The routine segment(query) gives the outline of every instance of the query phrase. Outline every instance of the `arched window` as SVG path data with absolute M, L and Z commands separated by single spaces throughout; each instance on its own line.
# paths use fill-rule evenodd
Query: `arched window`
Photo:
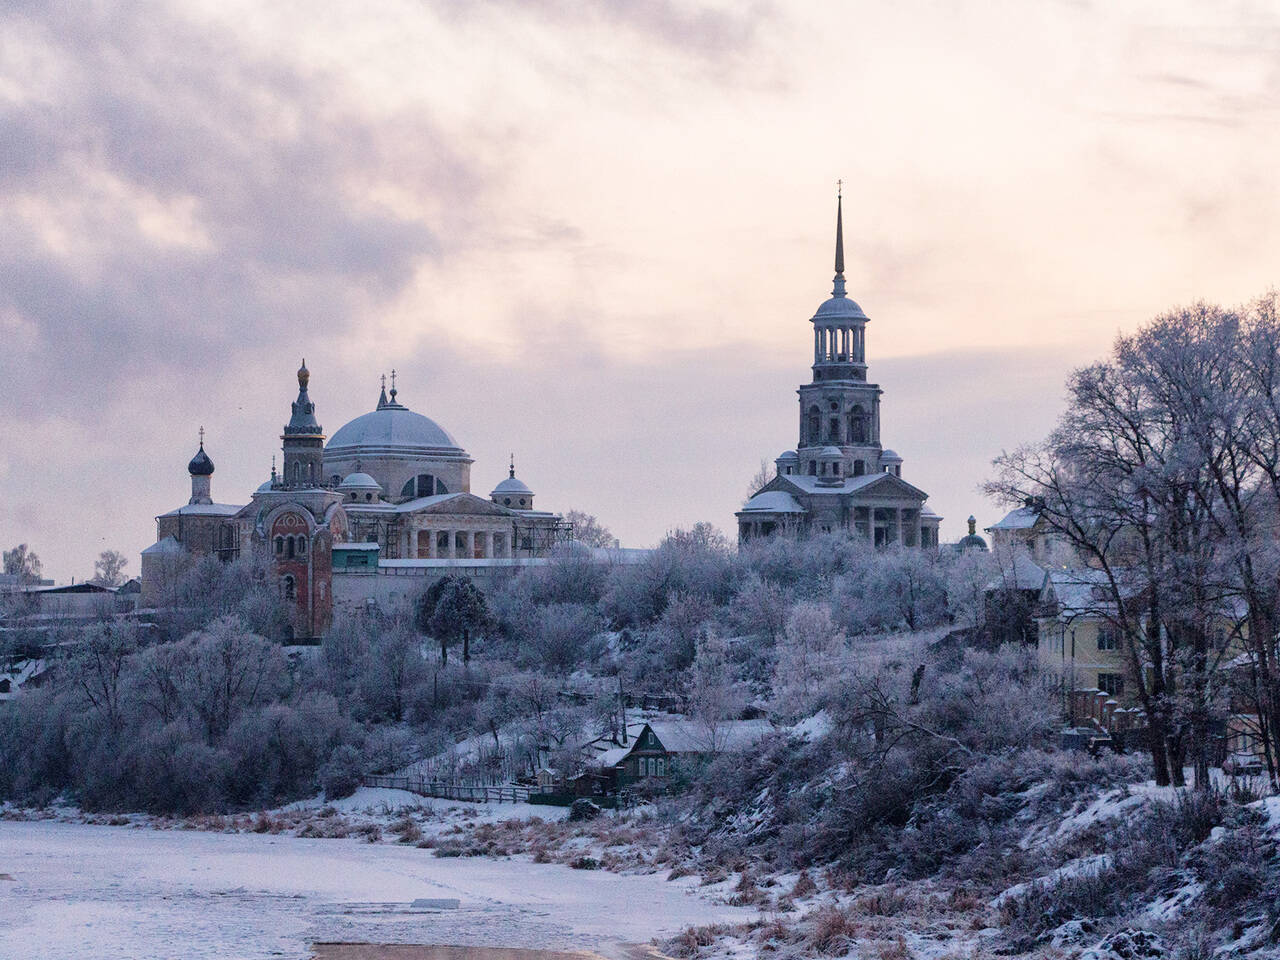
M 850 438 L 852 443 L 867 443 L 867 424 L 865 412 L 860 405 L 856 405 L 852 410 L 849 416 Z
M 283 555 L 285 547 L 284 542 L 284 538 L 278 535 L 275 539 L 275 552 L 277 556 Z
M 303 556 L 306 554 L 308 546 L 308 539 L 304 536 L 297 537 L 297 552 L 299 556 Z
M 296 583 L 295 578 L 291 575 L 286 575 L 283 579 L 283 597 L 287 600 L 292 600 L 296 598 Z
M 405 482 L 400 496 L 416 498 L 426 497 L 447 492 L 443 484 L 439 483 L 431 474 L 420 474 Z
M 293 536 L 289 536 L 286 541 L 286 557 L 292 559 L 295 555 L 295 539 Z
M 839 420 L 835 417 L 831 417 L 828 424 L 829 430 L 828 440 L 835 443 L 840 443 L 840 431 Z
M 820 412 L 818 406 L 814 405 L 810 407 L 808 421 L 808 433 L 810 442 L 815 443 L 819 442 L 820 438 Z

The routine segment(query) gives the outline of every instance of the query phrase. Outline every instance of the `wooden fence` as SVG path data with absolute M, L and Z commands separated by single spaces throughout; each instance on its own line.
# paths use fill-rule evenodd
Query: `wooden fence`
M 495 785 L 475 785 L 410 776 L 382 775 L 368 775 L 363 778 L 363 785 L 370 787 L 378 787 L 403 790 L 424 796 L 451 800 L 475 802 L 529 802 L 530 787 L 511 784 Z

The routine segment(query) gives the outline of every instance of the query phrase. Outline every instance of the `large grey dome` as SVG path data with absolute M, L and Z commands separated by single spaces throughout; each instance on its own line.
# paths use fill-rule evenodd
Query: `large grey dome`
M 455 439 L 442 427 L 433 420 L 399 405 L 389 405 L 357 417 L 336 431 L 326 445 L 325 452 L 331 458 L 362 455 L 367 456 L 395 453 L 463 453 Z

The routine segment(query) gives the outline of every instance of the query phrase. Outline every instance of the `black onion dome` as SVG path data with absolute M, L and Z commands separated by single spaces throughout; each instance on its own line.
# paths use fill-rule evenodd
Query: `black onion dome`
M 188 467 L 189 473 L 193 476 L 211 476 L 215 468 L 213 462 L 206 453 L 201 442 L 200 448 L 197 453 L 190 461 Z

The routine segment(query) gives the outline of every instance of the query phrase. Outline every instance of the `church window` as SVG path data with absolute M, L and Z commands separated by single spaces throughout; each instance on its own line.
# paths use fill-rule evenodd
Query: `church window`
M 297 552 L 299 556 L 305 555 L 307 550 L 307 541 L 306 537 L 299 537 L 297 540 Z
M 809 461 L 809 475 L 813 476 L 817 474 L 817 466 L 816 461 Z
M 372 494 L 370 493 L 366 493 L 365 496 L 367 502 L 371 502 L 372 498 Z
M 820 412 L 818 406 L 814 405 L 809 409 L 808 428 L 809 437 L 811 442 L 818 442 L 820 438 Z
M 838 418 L 832 417 L 829 421 L 829 431 L 828 438 L 830 441 L 838 443 L 840 440 L 840 431 Z
M 296 583 L 295 578 L 291 575 L 286 575 L 283 579 L 283 593 L 284 599 L 291 600 L 296 598 Z
M 295 555 L 295 538 L 291 536 L 286 539 L 286 557 L 292 559 Z
M 283 555 L 284 551 L 284 538 L 278 535 L 275 539 L 275 551 L 278 556 Z
M 862 443 L 867 442 L 867 420 L 863 409 L 860 405 L 854 407 L 849 417 L 850 435 L 851 442 L 858 443 Z
M 833 473 L 836 477 L 841 475 L 841 463 L 836 463 L 832 467 Z
M 519 502 L 521 506 L 523 506 L 527 503 L 525 498 L 521 498 Z
M 510 506 L 511 502 L 511 498 L 507 497 L 503 500 L 505 506 Z

